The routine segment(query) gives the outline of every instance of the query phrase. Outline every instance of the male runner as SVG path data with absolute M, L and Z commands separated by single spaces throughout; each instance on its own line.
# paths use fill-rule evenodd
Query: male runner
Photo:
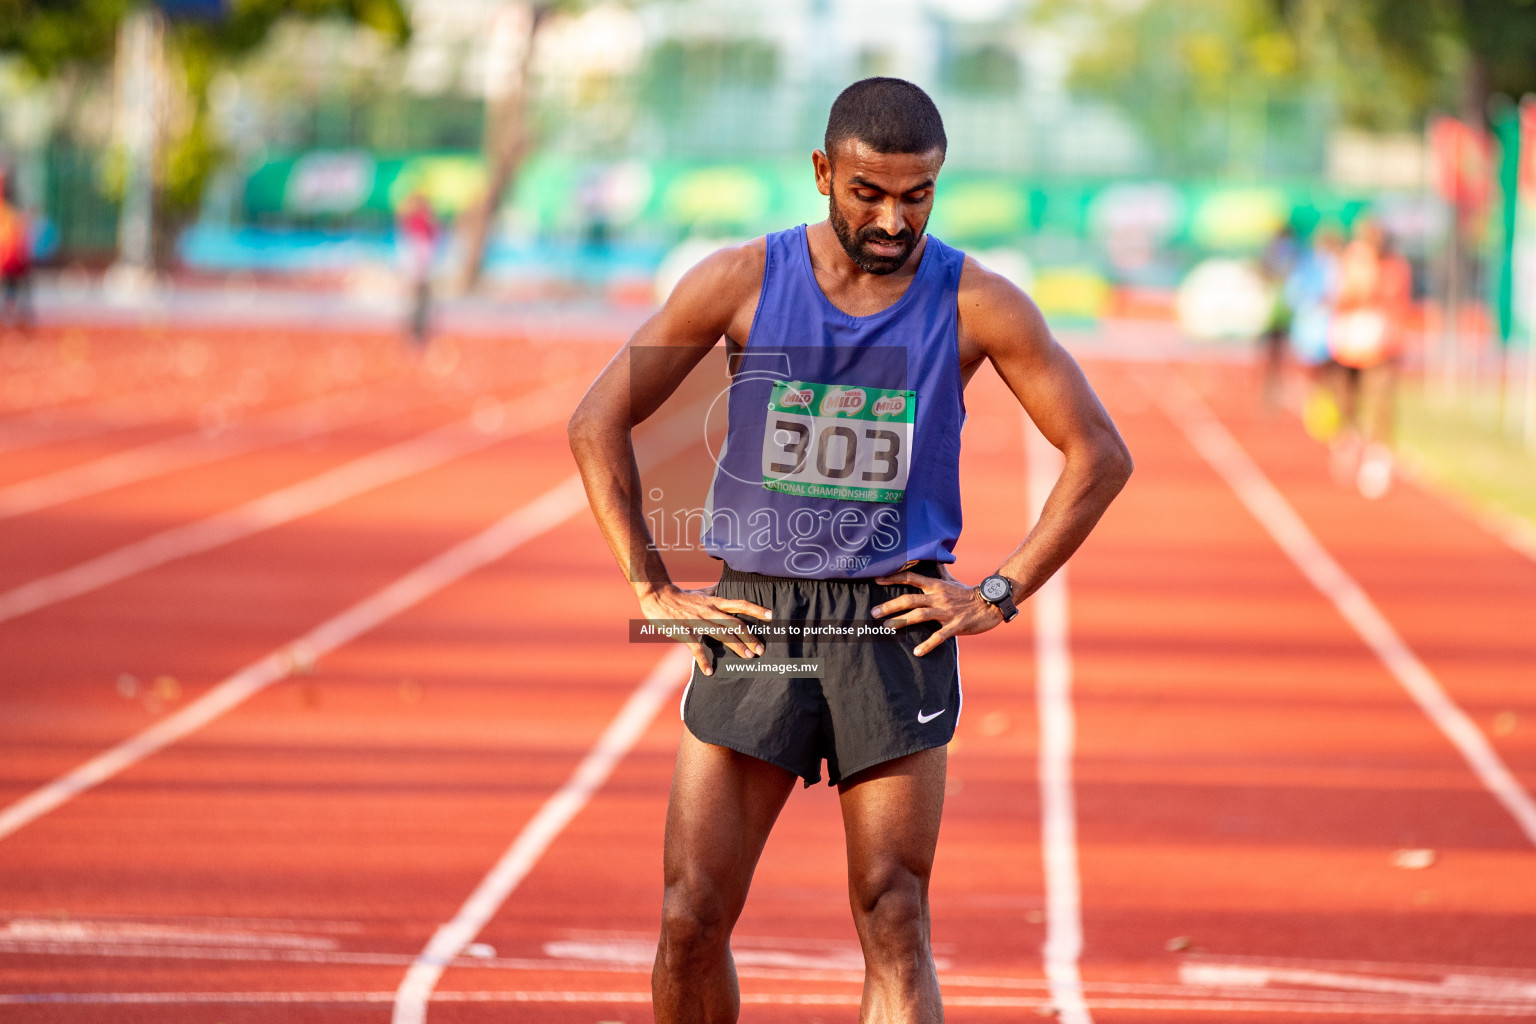
M 955 638 L 1001 625 L 1078 547 L 1131 473 L 1130 455 L 1075 362 L 1054 340 L 1034 304 L 1014 286 L 925 232 L 947 146 L 941 118 L 927 94 L 901 79 L 871 78 L 852 85 L 833 103 L 823 150 L 812 153 L 817 186 L 829 199 L 829 219 L 721 250 L 694 267 L 591 387 L 570 422 L 570 437 L 596 518 L 649 619 L 723 622 L 724 636 L 686 640 L 697 664 L 683 700 L 685 721 L 665 826 L 663 928 L 653 973 L 654 1013 L 659 1022 L 735 1022 L 741 1002 L 728 942 L 765 841 L 798 776 L 812 784 L 824 759 L 839 793 L 845 826 L 851 906 L 867 965 L 861 1021 L 937 1022 L 943 1013 L 930 947 L 927 894 L 942 805 L 948 744 L 961 709 Z M 991 362 L 1045 436 L 1065 454 L 1065 466 L 1036 527 L 981 587 L 967 586 L 948 573 L 960 527 L 958 464 L 963 386 L 984 362 Z M 727 437 L 712 486 L 705 549 L 726 562 L 719 584 L 697 591 L 674 586 L 647 529 L 630 431 L 654 412 L 723 335 L 732 367 Z M 877 644 L 758 638 L 770 625 L 792 622 L 889 623 L 898 639 Z M 751 670 L 778 659 L 802 658 L 818 670 L 801 678 Z

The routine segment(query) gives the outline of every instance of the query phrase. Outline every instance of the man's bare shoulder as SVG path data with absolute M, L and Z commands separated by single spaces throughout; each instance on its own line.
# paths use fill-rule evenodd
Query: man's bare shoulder
M 759 237 L 743 243 L 722 247 L 705 257 L 686 273 L 679 283 L 678 290 L 683 290 L 685 298 L 712 296 L 718 299 L 729 296 L 744 297 L 752 295 L 760 288 L 766 261 L 766 237 Z
M 1050 332 L 1039 309 L 1024 291 L 1003 275 L 987 268 L 972 256 L 966 255 L 958 290 L 959 315 L 963 363 L 985 355 L 997 356 L 1001 347 L 1032 348 L 1050 341 Z
M 665 339 L 664 344 L 714 345 L 721 336 L 745 331 L 743 324 L 749 324 L 760 292 L 766 258 L 766 239 L 759 238 L 748 242 L 723 247 L 703 258 L 683 275 L 652 322 L 656 331 L 642 330 L 649 343 L 652 332 Z

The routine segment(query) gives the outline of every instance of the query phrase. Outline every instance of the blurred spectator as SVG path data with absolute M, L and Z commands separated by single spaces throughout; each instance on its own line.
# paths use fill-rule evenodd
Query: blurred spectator
M 1269 322 L 1261 338 L 1262 349 L 1263 391 L 1266 402 L 1271 406 L 1279 406 L 1285 355 L 1291 324 L 1292 309 L 1287 299 L 1285 286 L 1299 258 L 1300 250 L 1294 228 L 1287 223 L 1266 246 L 1261 258 L 1260 269 L 1266 283 L 1275 296 Z
M 1284 285 L 1283 300 L 1291 312 L 1290 341 L 1295 358 L 1311 377 L 1312 388 L 1304 407 L 1304 422 L 1309 433 L 1320 441 L 1332 441 L 1339 429 L 1338 403 L 1333 393 L 1331 377 L 1334 367 L 1329 347 L 1329 340 L 1339 282 L 1339 254 L 1341 239 L 1333 229 L 1323 228 L 1315 232 L 1310 244 L 1301 247 Z
M 1330 338 L 1331 355 L 1338 365 L 1341 430 L 1334 443 L 1335 472 L 1343 479 L 1353 478 L 1360 492 L 1368 498 L 1380 498 L 1390 487 L 1392 470 L 1391 437 L 1394 408 L 1396 363 L 1401 347 L 1402 327 L 1411 296 L 1412 271 L 1406 259 L 1394 249 L 1381 227 L 1372 220 L 1361 223 L 1341 259 L 1337 312 Z
M 411 298 L 411 311 L 407 327 L 408 335 L 417 346 L 424 346 L 428 338 L 431 273 L 441 228 L 428 199 L 423 193 L 417 192 L 407 197 L 400 209 L 397 221 L 397 238 L 403 259 L 407 283 Z
M 31 242 L 29 220 L 14 197 L 9 178 L 0 168 L 0 324 L 14 324 L 23 330 L 30 330 L 32 315 L 30 296 Z

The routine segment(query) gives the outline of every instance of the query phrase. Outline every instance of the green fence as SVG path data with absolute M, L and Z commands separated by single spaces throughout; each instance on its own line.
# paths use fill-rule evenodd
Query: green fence
M 43 191 L 45 212 L 55 227 L 59 251 L 72 259 L 107 260 L 115 253 L 117 238 L 118 203 L 107 195 L 99 152 L 67 143 L 55 143 L 46 150 Z

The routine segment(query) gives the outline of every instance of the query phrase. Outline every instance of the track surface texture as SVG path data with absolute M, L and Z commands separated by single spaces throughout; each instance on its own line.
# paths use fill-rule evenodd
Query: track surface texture
M 660 911 L 661 840 L 684 670 L 675 648 L 626 642 L 634 602 L 573 484 L 563 418 L 622 337 L 442 337 L 420 354 L 381 334 L 124 326 L 53 329 L 0 346 L 0 1020 L 22 1022 L 649 1021 L 648 976 Z M 1527 819 L 1536 770 L 1536 564 L 1410 482 L 1373 503 L 1338 485 L 1292 414 L 1262 408 L 1248 368 L 1217 362 L 1138 362 L 1097 356 L 1084 365 L 1138 461 L 1133 481 L 1056 584 L 1010 626 L 962 642 L 966 703 L 955 741 L 931 905 L 948 1019 L 1132 1022 L 1525 1019 L 1536 1017 L 1536 830 Z M 836 797 L 821 787 L 795 793 L 769 843 L 735 941 L 747 1022 L 855 1021 L 862 963 L 849 914 Z M 962 472 L 967 520 L 955 573 L 977 581 L 1020 539 L 1052 466 L 1010 394 L 988 370 L 971 385 Z M 658 475 L 703 438 L 667 408 L 639 445 Z

